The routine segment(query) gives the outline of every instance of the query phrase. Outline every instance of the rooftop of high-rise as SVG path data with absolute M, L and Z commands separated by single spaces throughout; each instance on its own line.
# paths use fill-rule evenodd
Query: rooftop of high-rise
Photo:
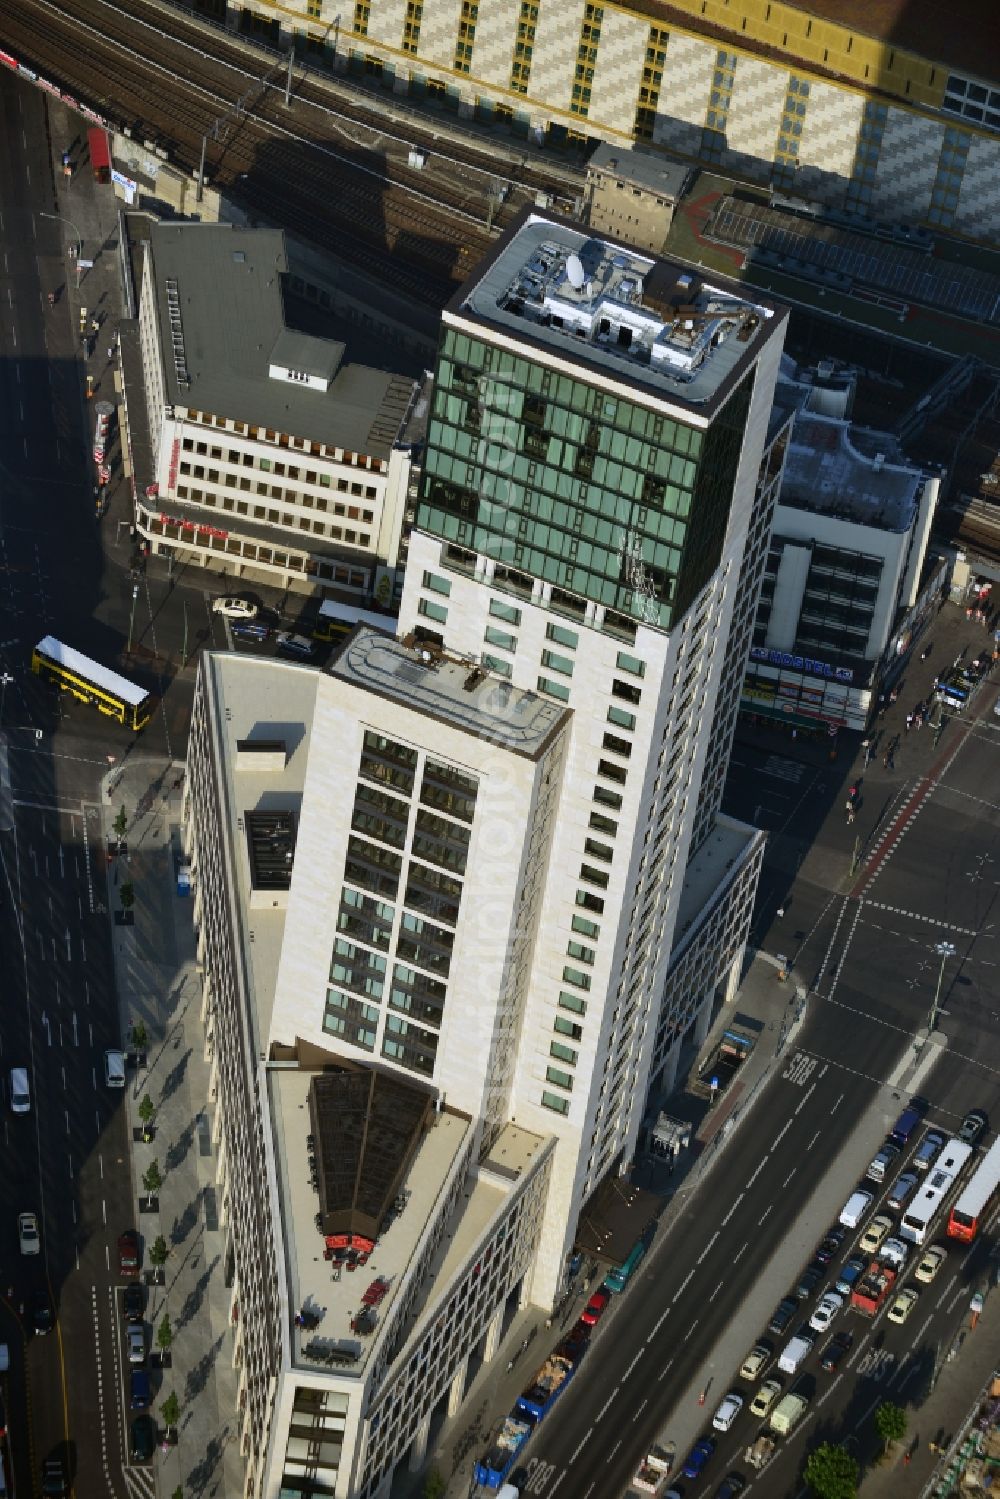
M 659 257 L 650 257 L 579 224 L 529 211 L 509 229 L 452 300 L 445 321 L 478 325 L 495 342 L 531 347 L 544 363 L 565 367 L 591 381 L 616 386 L 631 399 L 644 395 L 704 418 L 712 415 L 759 355 L 763 343 L 780 329 L 787 309 L 755 293 L 752 300 L 737 282 Z

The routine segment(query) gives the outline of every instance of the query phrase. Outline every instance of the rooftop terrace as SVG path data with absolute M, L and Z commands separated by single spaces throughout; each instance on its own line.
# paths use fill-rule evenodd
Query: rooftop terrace
M 636 387 L 671 404 L 678 402 L 704 412 L 718 404 L 759 352 L 760 343 L 782 322 L 783 310 L 761 299 L 751 301 L 737 284 L 721 276 L 706 280 L 699 272 L 659 258 L 646 256 L 568 221 L 529 214 L 499 241 L 495 250 L 453 299 L 448 313 L 462 314 L 491 328 L 617 382 L 634 397 Z
M 364 625 L 355 632 L 327 669 L 329 674 L 396 701 L 405 706 L 497 744 L 511 752 L 537 759 L 569 711 L 531 691 L 520 689 L 467 662 L 444 655 L 439 649 L 409 640 L 400 642 Z

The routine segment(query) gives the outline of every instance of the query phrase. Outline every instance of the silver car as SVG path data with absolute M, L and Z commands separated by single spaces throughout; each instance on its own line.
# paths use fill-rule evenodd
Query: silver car
M 18 1215 L 18 1229 L 20 1253 L 24 1256 L 31 1256 L 40 1254 L 40 1239 L 37 1216 L 33 1213 L 27 1212 Z
M 146 1350 L 145 1331 L 142 1326 L 130 1325 L 127 1330 L 128 1360 L 130 1365 L 137 1366 L 144 1365 L 146 1358 Z

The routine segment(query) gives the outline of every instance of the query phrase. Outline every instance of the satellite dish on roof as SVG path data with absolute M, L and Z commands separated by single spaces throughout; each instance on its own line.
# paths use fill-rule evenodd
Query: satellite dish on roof
M 579 289 L 584 285 L 586 277 L 583 265 L 578 255 L 573 253 L 568 256 L 566 264 L 566 271 L 569 282 L 574 288 Z

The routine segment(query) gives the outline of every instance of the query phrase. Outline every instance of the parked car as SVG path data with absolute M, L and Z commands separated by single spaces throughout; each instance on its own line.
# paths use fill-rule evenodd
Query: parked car
M 761 1377 L 773 1361 L 774 1351 L 770 1344 L 763 1342 L 757 1342 L 749 1352 L 739 1370 L 739 1377 L 752 1381 Z
M 104 1054 L 104 1074 L 106 1086 L 116 1088 L 124 1088 L 126 1079 L 124 1053 L 118 1049 L 107 1049 Z
M 743 1395 L 731 1391 L 723 1400 L 716 1411 L 712 1421 L 713 1429 L 728 1433 L 744 1405 Z
M 911 1195 L 918 1183 L 919 1179 L 916 1173 L 911 1171 L 903 1171 L 897 1179 L 887 1199 L 886 1205 L 892 1212 L 900 1212 Z
M 683 1476 L 690 1479 L 699 1477 L 714 1453 L 716 1446 L 715 1438 L 706 1435 L 697 1441 L 689 1453 L 683 1465 Z
M 947 1250 L 941 1246 L 933 1245 L 926 1250 L 914 1272 L 914 1278 L 922 1283 L 927 1284 L 931 1283 L 947 1258 Z
M 254 603 L 235 596 L 228 596 L 215 599 L 212 606 L 213 612 L 228 618 L 244 620 L 251 620 L 255 618 L 258 612 L 258 606 Z
M 775 1401 L 780 1397 L 783 1387 L 781 1381 L 776 1378 L 769 1378 L 763 1382 L 755 1394 L 750 1406 L 750 1414 L 761 1419 L 767 1415 Z
M 733 1499 L 746 1488 L 746 1479 L 741 1475 L 735 1472 L 731 1472 L 723 1480 L 715 1491 L 714 1499 Z
M 794 1289 L 794 1294 L 800 1301 L 808 1299 L 826 1276 L 826 1266 L 814 1259 L 803 1271 Z
M 125 1287 L 123 1297 L 123 1310 L 128 1323 L 141 1323 L 144 1317 L 145 1305 L 145 1290 L 139 1282 L 133 1282 Z
M 129 1364 L 139 1366 L 144 1364 L 146 1359 L 146 1347 L 145 1332 L 143 1326 L 130 1325 L 127 1330 L 127 1337 L 128 1359 Z
M 28 1212 L 18 1215 L 18 1230 L 20 1253 L 24 1256 L 38 1255 L 40 1251 L 40 1240 L 37 1216 L 33 1213 Z
M 16 1114 L 28 1113 L 30 1109 L 30 1090 L 28 1068 L 20 1066 L 11 1068 L 9 1078 L 11 1111 Z
M 919 1294 L 913 1287 L 906 1287 L 895 1298 L 888 1312 L 888 1320 L 900 1325 L 905 1322 L 919 1298 Z
M 820 1367 L 826 1372 L 835 1372 L 839 1365 L 850 1349 L 854 1341 L 853 1334 L 847 1331 L 841 1331 L 832 1337 L 821 1354 Z
M 845 1262 L 835 1282 L 835 1290 L 845 1296 L 849 1294 L 854 1284 L 867 1270 L 869 1262 L 868 1258 L 858 1255 L 853 1255 Z
M 152 1417 L 148 1415 L 142 1415 L 133 1420 L 131 1428 L 130 1455 L 134 1462 L 148 1462 L 153 1456 L 156 1446 L 156 1428 Z
M 147 1410 L 151 1404 L 152 1392 L 149 1373 L 144 1369 L 131 1369 L 130 1376 L 130 1410 Z
M 965 1143 L 975 1147 L 987 1127 L 987 1117 L 982 1109 L 973 1109 L 966 1114 L 958 1131 L 958 1137 Z
M 777 1306 L 767 1326 L 767 1330 L 773 1334 L 782 1334 L 799 1311 L 797 1299 L 790 1297 L 785 1297 Z
M 884 1214 L 880 1214 L 873 1219 L 859 1241 L 859 1250 L 865 1253 L 874 1253 L 892 1228 L 892 1220 Z
M 836 1256 L 846 1237 L 847 1231 L 844 1225 L 837 1223 L 832 1226 L 817 1247 L 814 1254 L 814 1260 L 823 1265 L 828 1265 Z
M 822 1297 L 816 1307 L 809 1322 L 809 1326 L 817 1332 L 822 1333 L 827 1331 L 833 1320 L 842 1308 L 844 1304 L 843 1296 L 834 1291 L 828 1291 Z
M 580 1321 L 592 1326 L 600 1320 L 610 1301 L 610 1293 L 599 1289 L 591 1297 L 581 1315 Z
M 270 636 L 271 630 L 268 624 L 258 619 L 251 621 L 238 621 L 231 626 L 231 633 L 236 638 L 259 642 L 265 642 Z
M 122 1276 L 131 1278 L 138 1275 L 140 1267 L 140 1247 L 138 1234 L 133 1230 L 129 1230 L 122 1233 L 118 1239 L 119 1268 Z
M 69 1482 L 65 1466 L 62 1459 L 56 1456 L 50 1456 L 43 1461 L 41 1472 L 41 1492 L 45 1499 L 61 1499 L 69 1494 Z
M 54 1324 L 54 1316 L 51 1301 L 47 1290 L 39 1289 L 33 1293 L 32 1302 L 32 1323 L 36 1335 L 43 1336 L 50 1332 Z

